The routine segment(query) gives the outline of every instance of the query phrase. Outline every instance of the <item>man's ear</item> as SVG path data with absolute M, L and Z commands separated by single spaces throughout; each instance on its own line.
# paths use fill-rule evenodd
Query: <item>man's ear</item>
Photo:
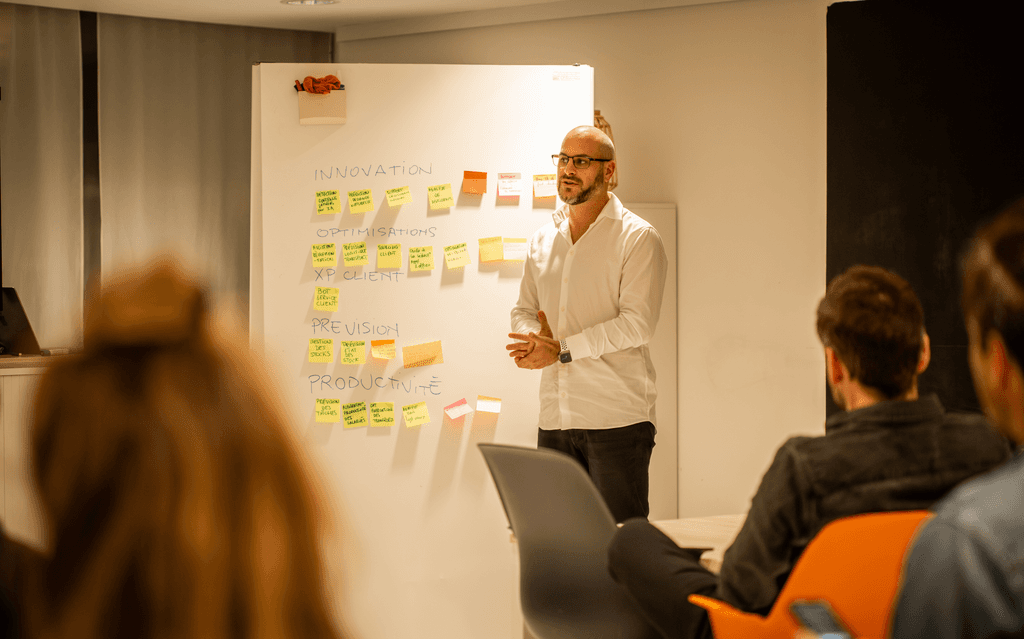
M 924 333 L 922 343 L 919 359 L 916 371 L 917 375 L 923 373 L 927 368 L 930 362 L 931 353 L 930 350 L 930 339 L 927 333 Z
M 612 160 L 604 163 L 605 178 L 605 182 L 609 182 L 614 174 L 615 169 L 616 165 L 616 161 Z
M 1014 365 L 1007 352 L 1005 344 L 1002 338 L 996 331 L 991 330 L 985 338 L 985 349 L 991 374 L 1001 390 L 1005 391 L 1010 388 L 1014 371 Z
M 829 382 L 834 385 L 845 380 L 847 376 L 846 369 L 833 348 L 825 346 L 826 368 Z

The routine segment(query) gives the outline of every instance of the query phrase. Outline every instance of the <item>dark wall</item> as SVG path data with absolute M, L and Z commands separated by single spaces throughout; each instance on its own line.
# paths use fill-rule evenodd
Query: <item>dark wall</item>
M 978 409 L 967 365 L 966 338 L 959 309 L 960 257 L 976 226 L 1024 192 L 1024 105 L 1021 101 L 1024 53 L 1011 29 L 1021 25 L 1011 9 L 972 3 L 946 9 L 938 3 L 904 3 L 871 0 L 830 5 L 827 16 L 828 89 L 827 214 L 827 275 L 829 279 L 855 263 L 879 264 L 904 276 L 921 298 L 932 345 L 932 364 L 920 379 L 921 392 L 937 392 L 948 409 Z M 829 398 L 829 414 L 837 410 Z

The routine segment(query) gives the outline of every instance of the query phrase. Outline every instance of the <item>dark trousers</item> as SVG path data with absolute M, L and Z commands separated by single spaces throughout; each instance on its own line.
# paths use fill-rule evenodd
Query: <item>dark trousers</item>
M 705 610 L 690 603 L 686 598 L 691 594 L 714 596 L 719 578 L 699 564 L 699 552 L 680 548 L 662 532 L 646 520 L 634 519 L 626 522 L 615 534 L 609 548 L 609 570 L 614 580 L 623 585 L 649 622 L 667 639 L 713 639 L 710 623 Z
M 600 430 L 571 429 L 565 430 L 539 430 L 538 447 L 558 450 L 576 459 L 588 473 L 618 523 L 636 517 L 646 518 L 649 514 L 649 464 L 654 443 L 655 427 L 650 421 L 623 427 Z

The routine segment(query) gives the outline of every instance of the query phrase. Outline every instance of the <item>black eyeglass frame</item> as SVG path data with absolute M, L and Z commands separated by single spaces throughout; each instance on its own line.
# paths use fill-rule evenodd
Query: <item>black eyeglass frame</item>
M 573 166 L 577 169 L 584 169 L 588 167 L 591 162 L 607 162 L 615 160 L 611 158 L 607 159 L 595 158 L 585 155 L 569 156 L 562 154 L 553 154 L 552 157 L 553 162 L 556 167 L 567 166 L 571 159 Z M 586 161 L 582 167 L 578 163 L 579 160 L 584 160 Z M 564 164 L 561 162 L 562 158 L 566 158 Z

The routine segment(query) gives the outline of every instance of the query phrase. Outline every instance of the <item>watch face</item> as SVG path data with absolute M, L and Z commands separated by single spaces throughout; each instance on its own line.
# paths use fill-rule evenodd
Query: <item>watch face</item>
M 568 363 L 572 361 L 571 354 L 568 352 L 563 352 L 559 354 L 559 359 L 561 363 Z

